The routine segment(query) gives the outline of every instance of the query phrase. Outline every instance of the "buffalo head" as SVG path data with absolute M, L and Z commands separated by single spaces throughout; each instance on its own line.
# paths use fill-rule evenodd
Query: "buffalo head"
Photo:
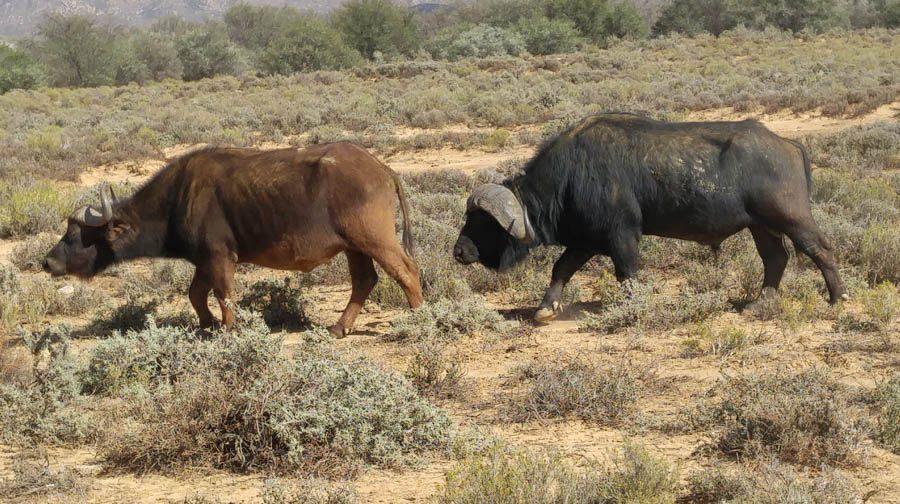
M 500 184 L 485 184 L 475 189 L 467 202 L 466 221 L 454 246 L 453 253 L 456 260 L 464 265 L 478 262 L 491 269 L 502 271 L 512 266 L 527 256 L 530 244 L 534 241 L 535 235 L 526 210 L 510 189 Z
M 112 263 L 114 254 L 109 239 L 109 225 L 113 218 L 113 206 L 116 200 L 107 187 L 100 190 L 101 202 L 100 208 L 88 206 L 77 209 L 68 219 L 66 232 L 60 240 L 48 253 L 42 262 L 43 269 L 55 276 L 70 274 L 83 278 L 90 278 Z

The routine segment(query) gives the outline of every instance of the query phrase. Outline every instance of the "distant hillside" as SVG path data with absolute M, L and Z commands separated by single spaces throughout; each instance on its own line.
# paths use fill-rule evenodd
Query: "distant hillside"
M 147 24 L 167 15 L 179 15 L 191 20 L 201 20 L 221 17 L 228 8 L 242 0 L 0 0 L 0 37 L 11 37 L 29 35 L 44 13 L 55 11 L 69 12 L 95 16 L 120 24 Z M 244 0 L 248 3 L 293 7 L 326 11 L 340 5 L 345 0 Z M 401 0 L 397 3 L 411 5 L 419 3 L 415 1 Z

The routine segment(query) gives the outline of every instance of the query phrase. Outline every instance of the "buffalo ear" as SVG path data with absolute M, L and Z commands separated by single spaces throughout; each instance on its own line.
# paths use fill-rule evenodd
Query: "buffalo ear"
M 106 238 L 111 244 L 120 239 L 131 234 L 133 230 L 131 225 L 123 221 L 113 221 L 108 224 L 108 227 L 106 233 Z

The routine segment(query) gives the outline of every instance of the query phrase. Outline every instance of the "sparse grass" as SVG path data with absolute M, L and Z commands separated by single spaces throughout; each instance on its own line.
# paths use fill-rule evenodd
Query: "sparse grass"
M 458 350 L 451 350 L 450 345 L 441 340 L 419 341 L 414 346 L 414 357 L 408 366 L 406 375 L 421 393 L 428 393 L 438 397 L 447 397 L 456 395 L 460 392 L 461 380 L 465 374 L 461 357 Z
M 634 327 L 645 329 L 656 329 L 670 327 L 687 322 L 701 322 L 713 314 L 725 310 L 727 305 L 722 293 L 717 291 L 702 293 L 683 288 L 674 293 L 662 292 L 658 285 L 635 280 L 625 283 L 619 291 L 610 289 L 605 292 L 611 296 L 600 313 L 586 313 L 579 325 L 585 330 L 606 333 L 613 333 L 623 328 Z
M 261 313 L 264 320 L 269 327 L 275 329 L 296 330 L 310 327 L 310 321 L 304 307 L 309 301 L 299 276 L 287 276 L 282 279 L 267 279 L 256 281 L 246 289 L 239 304 L 242 308 Z
M 690 423 L 697 427 L 713 428 L 713 446 L 727 456 L 763 458 L 773 455 L 785 461 L 813 466 L 825 463 L 849 467 L 865 464 L 869 456 L 869 449 L 865 442 L 868 436 L 865 417 L 851 402 L 846 391 L 825 371 L 809 370 L 795 375 L 777 374 L 728 377 L 712 390 L 718 398 L 701 404 L 691 415 Z
M 155 380 L 147 394 L 129 399 L 111 419 L 100 440 L 100 454 L 112 466 L 139 471 L 166 471 L 197 464 L 243 469 L 262 468 L 277 471 L 295 471 L 332 476 L 352 474 L 365 466 L 400 467 L 433 450 L 448 449 L 454 429 L 445 413 L 419 397 L 408 381 L 361 360 L 341 357 L 332 344 L 324 342 L 308 345 L 291 359 L 281 353 L 281 340 L 270 335 L 261 319 L 238 309 L 238 322 L 233 330 L 209 342 L 178 343 L 175 355 L 164 355 L 160 368 L 173 367 L 186 358 L 189 372 L 177 375 L 177 380 Z
M 585 420 L 609 426 L 619 426 L 626 422 L 636 419 L 639 413 L 638 404 L 646 386 L 653 380 L 653 373 L 644 367 L 625 361 L 611 365 L 601 365 L 585 356 L 558 354 L 549 358 L 533 361 L 522 366 L 518 372 L 518 380 L 527 383 L 527 391 L 513 399 L 510 405 L 511 417 L 519 421 L 537 419 L 562 418 L 573 415 Z
M 57 470 L 51 469 L 46 451 L 40 449 L 27 451 L 22 455 L 15 457 L 11 466 L 12 476 L 0 482 L 0 494 L 12 502 L 24 502 L 28 499 L 46 498 L 57 498 L 81 493 L 83 498 L 87 486 L 80 476 L 69 467 L 63 467 Z
M 277 478 L 270 478 L 265 481 L 261 498 L 263 504 L 354 504 L 358 502 L 355 491 L 347 485 L 338 485 L 316 480 L 304 480 L 297 484 L 288 486 Z
M 41 263 L 43 259 L 53 246 L 59 241 L 59 237 L 49 233 L 40 233 L 29 238 L 24 242 L 16 246 L 13 250 L 9 260 L 22 271 L 38 272 L 42 271 Z
M 853 482 L 837 470 L 825 466 L 815 474 L 805 471 L 799 472 L 790 466 L 776 461 L 768 461 L 755 466 L 742 466 L 734 473 L 728 473 L 720 469 L 708 469 L 689 478 L 689 494 L 683 502 L 710 503 L 765 504 L 852 504 L 860 501 L 861 495 Z
M 504 320 L 496 310 L 488 307 L 482 299 L 473 296 L 459 301 L 442 300 L 424 305 L 416 310 L 404 313 L 393 320 L 388 340 L 406 342 L 455 341 L 465 335 L 473 334 L 490 335 L 488 334 L 512 335 L 519 323 Z
M 586 471 L 579 471 L 553 451 L 531 451 L 496 443 L 482 453 L 467 456 L 446 474 L 444 487 L 437 500 L 440 504 L 479 504 L 489 502 L 495 504 L 518 504 L 522 503 L 545 504 L 567 503 L 576 504 L 600 503 L 605 504 L 674 504 L 678 483 L 677 471 L 672 469 L 662 460 L 651 455 L 642 447 L 628 443 L 614 459 L 611 467 L 605 467 L 596 461 L 588 460 Z
M 681 356 L 687 358 L 709 355 L 724 357 L 731 355 L 759 342 L 763 335 L 749 332 L 745 329 L 733 326 L 728 326 L 720 328 L 715 328 L 707 323 L 701 323 L 692 327 L 686 336 L 681 342 Z
M 897 289 L 891 282 L 883 282 L 875 288 L 863 292 L 861 296 L 861 301 L 865 311 L 875 327 L 881 331 L 887 331 L 896 317 L 900 308 L 900 293 L 899 295 Z

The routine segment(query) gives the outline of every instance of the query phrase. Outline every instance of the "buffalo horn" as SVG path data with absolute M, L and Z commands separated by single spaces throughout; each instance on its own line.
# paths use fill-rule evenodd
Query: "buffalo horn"
M 85 206 L 77 210 L 72 214 L 71 218 L 83 225 L 91 227 L 96 227 L 103 226 L 111 220 L 113 215 L 112 204 L 108 186 L 103 186 L 100 191 L 101 203 L 101 209 L 99 210 L 92 206 Z
M 477 209 L 483 210 L 489 214 L 512 236 L 520 241 L 531 242 L 534 238 L 534 232 L 530 224 L 527 214 L 522 205 L 510 189 L 498 184 L 483 184 L 473 191 L 467 202 L 467 213 Z

